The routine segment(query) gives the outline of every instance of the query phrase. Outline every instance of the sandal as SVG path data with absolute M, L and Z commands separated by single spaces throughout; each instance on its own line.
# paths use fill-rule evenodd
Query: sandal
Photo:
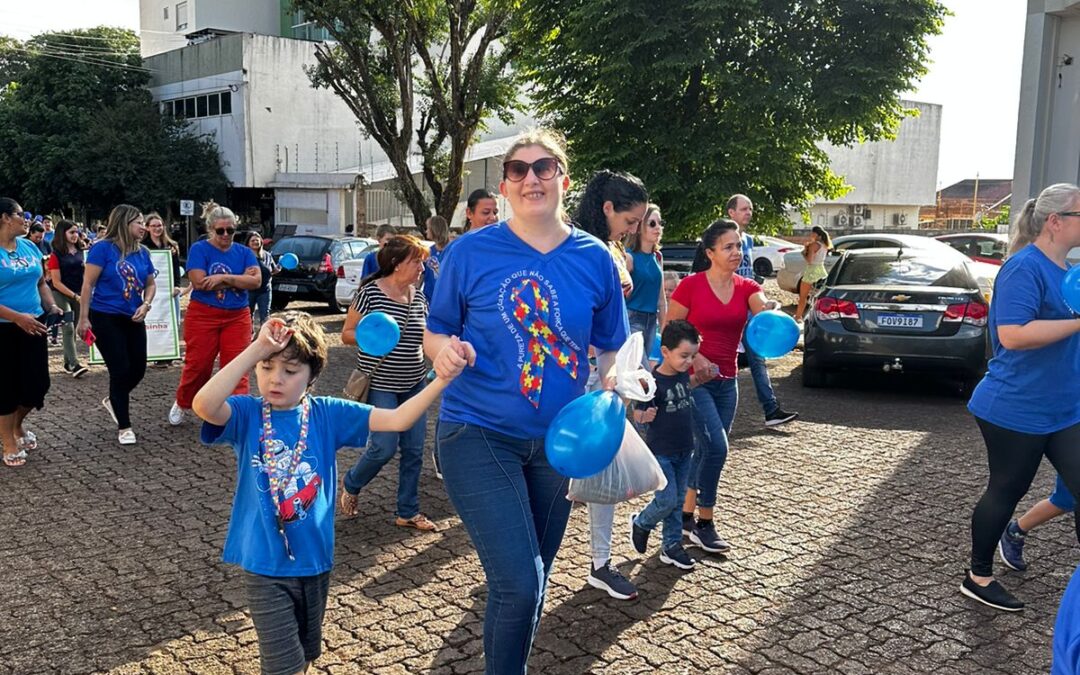
M 342 516 L 349 519 L 356 517 L 358 513 L 358 495 L 349 493 L 342 484 L 340 492 L 339 505 Z
M 416 529 L 422 531 L 432 531 L 436 530 L 436 525 L 423 514 L 419 513 L 408 519 L 398 517 L 394 524 L 399 527 Z
M 17 439 L 17 443 L 20 448 L 26 450 L 36 450 L 38 446 L 36 435 L 32 431 L 27 431 L 24 436 Z
M 9 467 L 22 467 L 26 462 L 27 458 L 27 454 L 24 449 L 20 449 L 17 453 L 11 454 L 4 454 L 2 460 L 5 465 Z

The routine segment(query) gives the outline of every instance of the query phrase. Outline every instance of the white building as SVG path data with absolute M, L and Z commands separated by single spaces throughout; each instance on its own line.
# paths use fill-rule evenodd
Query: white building
M 920 207 L 934 204 L 940 140 L 941 105 L 903 100 L 904 107 L 917 109 L 919 115 L 905 118 L 901 123 L 895 139 L 864 143 L 850 147 L 836 146 L 826 143 L 821 146 L 828 155 L 831 169 L 853 188 L 837 200 L 818 201 L 810 208 L 810 220 L 805 220 L 798 212 L 790 215 L 796 229 L 820 226 L 829 229 L 849 230 L 917 229 Z
M 1028 0 L 1017 134 L 1012 203 L 1012 213 L 1018 213 L 1027 199 L 1037 196 L 1042 189 L 1051 184 L 1061 182 L 1080 184 L 1080 2 L 1061 0 Z

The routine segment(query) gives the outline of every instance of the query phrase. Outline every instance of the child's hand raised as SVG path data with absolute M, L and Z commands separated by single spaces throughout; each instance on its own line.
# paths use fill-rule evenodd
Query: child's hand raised
M 279 318 L 269 318 L 261 327 L 258 335 L 256 339 L 256 343 L 268 355 L 276 354 L 285 348 L 288 344 L 293 334 L 293 329 L 289 327 L 284 321 Z

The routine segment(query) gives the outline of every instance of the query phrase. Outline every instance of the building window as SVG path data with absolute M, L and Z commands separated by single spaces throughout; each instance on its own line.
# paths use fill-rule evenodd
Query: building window
M 188 27 L 188 4 L 186 1 L 176 4 L 175 8 L 176 30 L 186 30 Z
M 170 115 L 180 118 L 195 119 L 225 115 L 231 115 L 231 92 L 224 91 L 161 102 L 161 109 L 163 114 Z
M 169 9 L 166 5 L 163 9 L 163 19 L 167 21 L 169 18 Z

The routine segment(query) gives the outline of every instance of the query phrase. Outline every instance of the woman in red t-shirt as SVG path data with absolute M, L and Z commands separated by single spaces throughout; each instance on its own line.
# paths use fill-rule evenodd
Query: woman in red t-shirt
M 694 270 L 702 270 L 683 279 L 673 293 L 665 320 L 686 319 L 700 332 L 702 340 L 693 370 L 695 415 L 699 438 L 691 464 L 689 484 L 683 511 L 683 528 L 693 543 L 710 552 L 726 552 L 730 547 L 716 532 L 712 520 L 719 480 L 728 453 L 728 439 L 738 402 L 737 375 L 737 350 L 749 314 L 780 307 L 778 302 L 767 300 L 758 282 L 735 274 L 742 260 L 742 240 L 738 226 L 733 220 L 722 219 L 711 224 L 703 234 L 695 258 Z M 695 503 L 700 518 L 694 522 Z

